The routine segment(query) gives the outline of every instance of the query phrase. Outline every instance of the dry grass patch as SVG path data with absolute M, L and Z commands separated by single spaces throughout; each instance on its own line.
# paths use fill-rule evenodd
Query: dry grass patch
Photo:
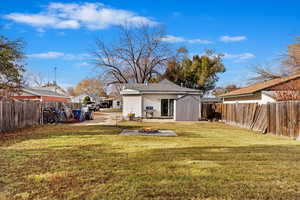
M 155 123 L 123 122 L 120 127 L 108 126 L 69 126 L 65 125 L 53 126 L 47 126 L 31 130 L 19 136 L 6 137 L 0 141 L 0 199 L 16 200 L 20 199 L 37 200 L 62 200 L 133 199 L 300 199 L 300 142 L 264 135 L 218 123 Z M 130 136 L 118 135 L 124 129 L 137 129 L 143 127 L 148 127 L 173 130 L 180 136 L 176 137 Z

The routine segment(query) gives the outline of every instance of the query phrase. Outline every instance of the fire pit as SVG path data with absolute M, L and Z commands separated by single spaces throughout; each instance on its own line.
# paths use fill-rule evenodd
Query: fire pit
M 135 130 L 124 130 L 119 134 L 123 135 L 140 136 L 177 136 L 177 135 L 174 131 L 170 130 L 161 130 L 150 128 L 141 128 L 143 129 Z
M 151 134 L 157 133 L 160 131 L 158 129 L 148 128 L 143 128 L 138 131 L 142 133 Z

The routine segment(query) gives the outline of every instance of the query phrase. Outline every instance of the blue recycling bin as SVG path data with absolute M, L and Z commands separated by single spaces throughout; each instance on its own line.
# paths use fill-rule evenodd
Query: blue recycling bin
M 84 119 L 83 113 L 82 113 L 81 109 L 76 109 L 72 111 L 74 115 L 74 117 L 76 120 L 83 121 Z

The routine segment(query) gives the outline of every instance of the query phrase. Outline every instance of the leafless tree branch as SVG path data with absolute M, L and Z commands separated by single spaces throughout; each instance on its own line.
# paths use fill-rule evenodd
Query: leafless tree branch
M 149 80 L 153 75 L 160 71 L 163 72 L 162 68 L 165 67 L 166 62 L 171 56 L 171 52 L 169 47 L 162 39 L 164 35 L 164 30 L 160 27 L 156 27 L 142 26 L 137 28 L 120 27 L 119 37 L 118 41 L 110 45 L 105 44 L 103 40 L 97 39 L 96 42 L 97 47 L 93 54 L 96 66 L 104 69 L 103 72 L 111 76 L 111 82 L 126 83 L 132 82 L 139 83 L 143 83 Z

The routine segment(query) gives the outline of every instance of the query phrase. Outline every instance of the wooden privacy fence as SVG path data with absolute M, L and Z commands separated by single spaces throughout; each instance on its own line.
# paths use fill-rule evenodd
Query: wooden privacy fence
M 43 123 L 43 108 L 53 107 L 59 109 L 63 109 L 61 108 L 67 107 L 71 109 L 81 109 L 81 103 L 55 102 L 45 102 L 41 103 L 40 101 L 33 101 L 17 100 L 5 98 L 0 98 L 0 133 L 17 130 L 17 129 L 39 125 Z
M 268 104 L 268 128 L 267 132 L 280 136 L 285 136 L 294 138 L 298 138 L 300 135 L 300 103 L 299 101 L 295 101 L 293 102 L 280 102 L 276 103 Z
M 290 102 L 279 102 L 260 105 L 255 103 L 226 104 L 216 104 L 216 112 L 221 113 L 221 119 L 226 123 L 249 129 L 263 133 L 269 133 L 280 136 L 285 136 L 289 137 L 296 138 L 300 136 L 300 101 L 292 101 Z
M 207 120 L 213 117 L 213 114 L 215 110 L 216 105 L 214 104 L 216 103 L 200 103 L 200 112 L 199 110 L 200 114 L 199 112 L 200 115 L 199 116 L 201 120 Z
M 11 131 L 22 128 L 27 127 L 29 127 L 41 124 L 42 120 L 41 111 L 41 104 L 40 102 L 32 101 L 18 101 L 9 99 L 5 99 L 1 100 L 0 98 L 0 133 Z

